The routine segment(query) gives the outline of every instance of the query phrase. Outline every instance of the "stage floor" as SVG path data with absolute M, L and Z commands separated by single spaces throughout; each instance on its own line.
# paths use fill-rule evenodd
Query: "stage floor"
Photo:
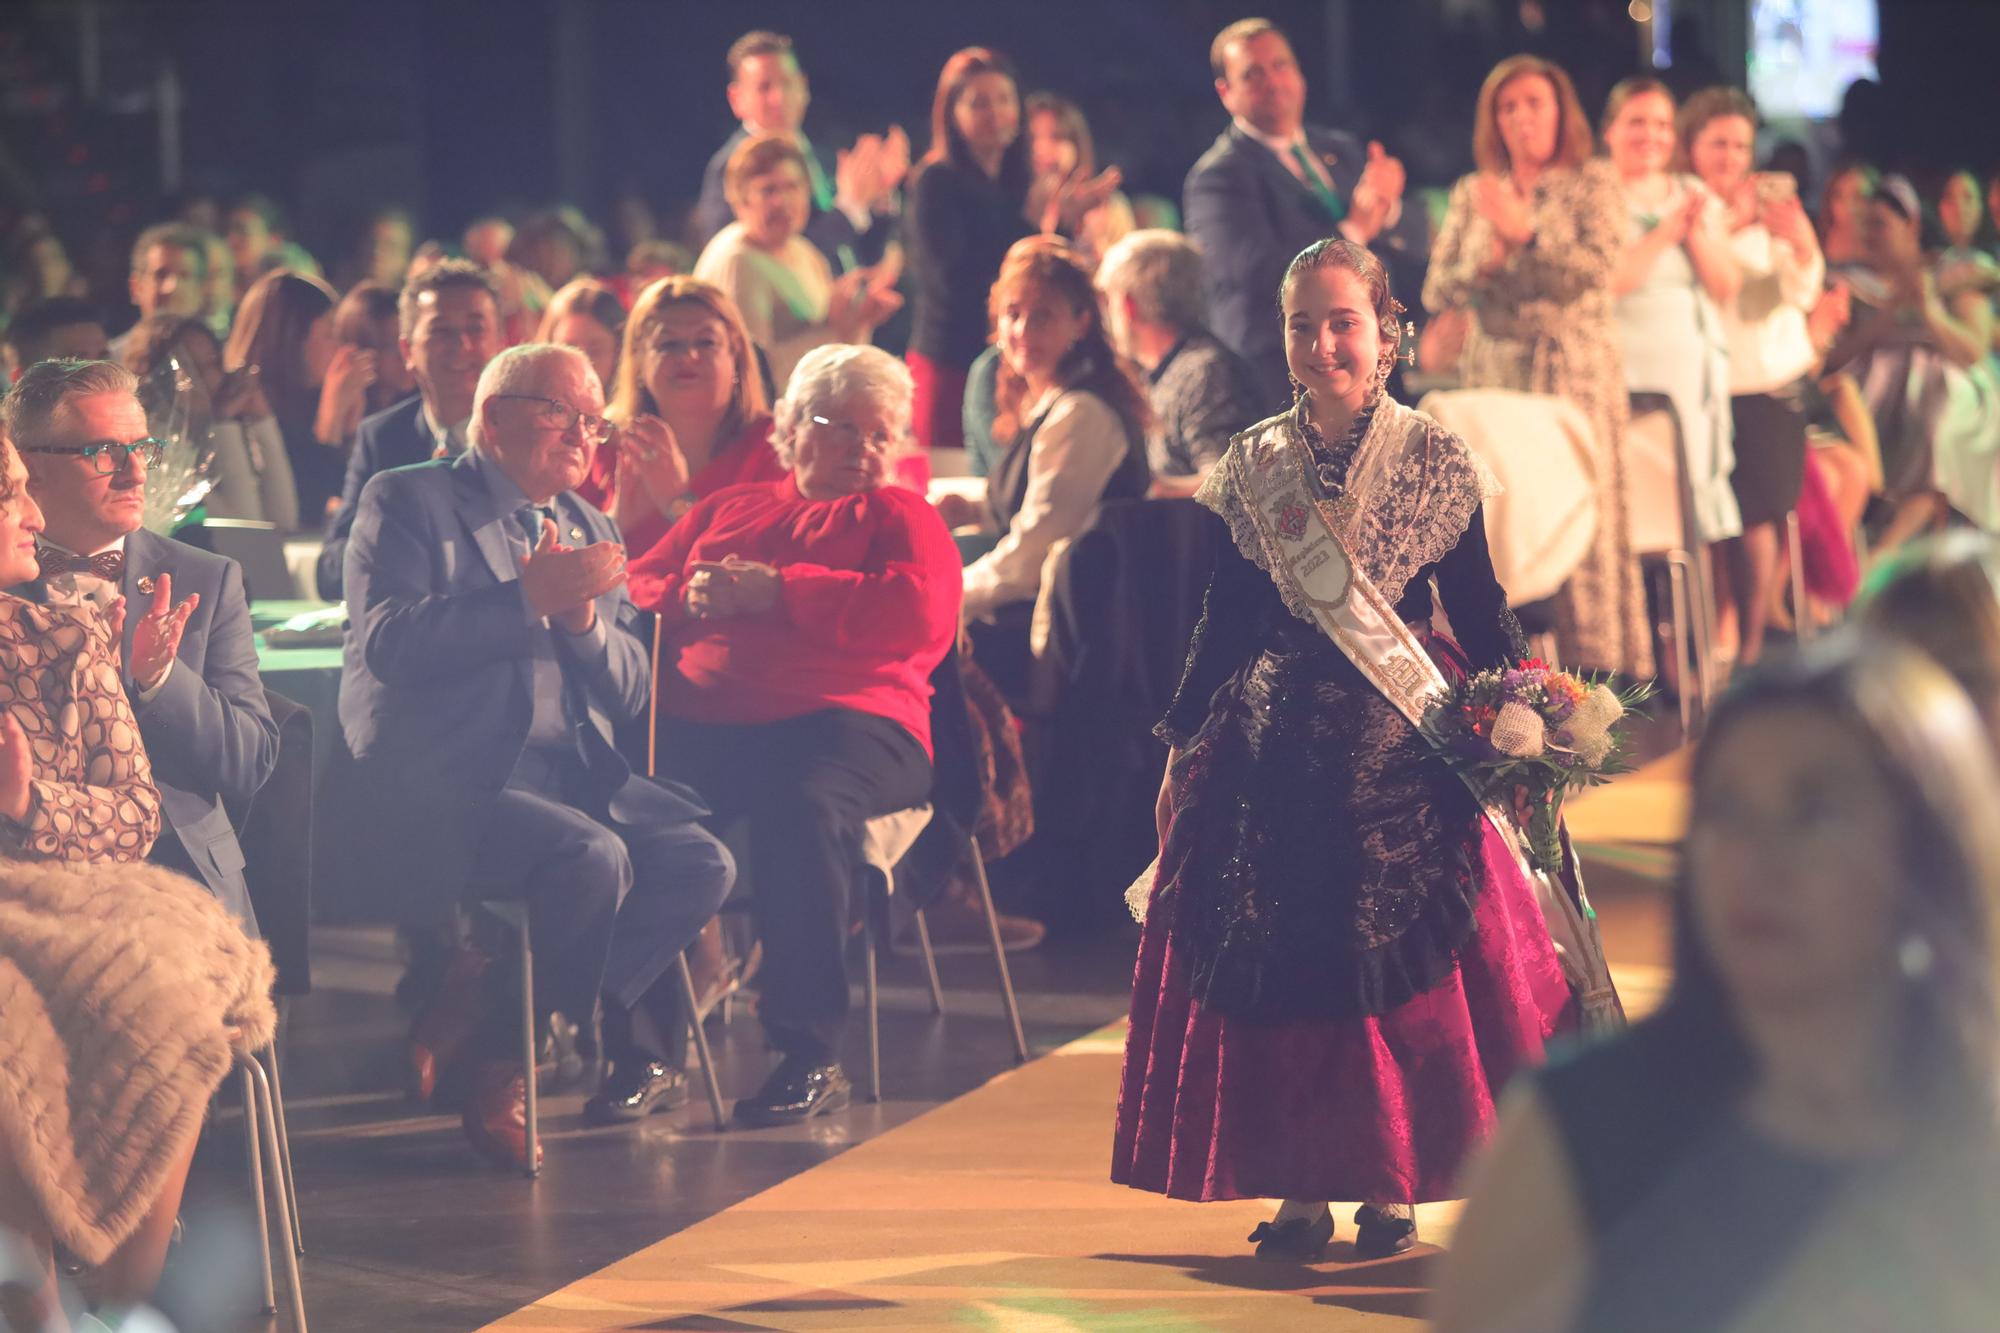
M 600 1330 L 1047 1330 L 1384 1330 L 1420 1327 L 1440 1245 L 1447 1244 L 1460 1204 L 1426 1205 L 1418 1210 L 1423 1245 L 1391 1260 L 1360 1263 L 1353 1255 L 1352 1202 L 1335 1208 L 1341 1231 L 1325 1262 L 1309 1267 L 1273 1266 L 1255 1260 L 1243 1238 L 1271 1209 L 1263 1202 L 1194 1205 L 1120 1188 L 1107 1181 L 1110 1109 L 1115 1100 L 1123 1038 L 1123 1022 L 1112 1024 L 632 1255 L 489 1326 L 490 1333 L 583 1333 Z M 1641 1004 L 1656 991 L 1656 977 L 1622 977 Z
M 463 1333 L 467 1330 L 1177 1329 L 1414 1327 L 1456 1204 L 1422 1209 L 1423 1248 L 1389 1262 L 1353 1264 L 1351 1204 L 1327 1263 L 1290 1272 L 1255 1262 L 1243 1237 L 1267 1212 L 1261 1204 L 1190 1205 L 1114 1187 L 1106 1178 L 1122 1023 L 1137 929 L 1060 943 L 1013 961 L 1035 1061 L 1013 1068 L 990 961 L 977 954 L 941 958 L 949 1016 L 933 1018 L 915 959 L 884 959 L 884 1100 L 794 1130 L 715 1133 L 702 1100 L 629 1130 L 583 1128 L 577 1094 L 544 1101 L 547 1167 L 535 1183 L 487 1169 L 463 1144 L 455 1118 L 411 1114 L 394 1092 L 402 1021 L 388 996 L 397 972 L 386 932 L 321 931 L 316 943 L 318 991 L 293 1014 L 285 1082 L 308 1250 L 304 1265 L 309 1317 L 316 1333 Z M 1616 972 L 1635 1013 L 1655 1003 L 1666 982 L 1668 847 L 1683 805 L 1681 759 L 1672 755 L 1579 800 L 1572 820 Z M 192 1237 L 243 1242 L 245 1191 L 226 1118 L 200 1164 L 187 1212 Z M 754 1021 L 740 1015 L 717 1040 L 726 1096 L 749 1092 L 768 1066 Z M 866 1050 L 857 1017 L 849 1049 Z

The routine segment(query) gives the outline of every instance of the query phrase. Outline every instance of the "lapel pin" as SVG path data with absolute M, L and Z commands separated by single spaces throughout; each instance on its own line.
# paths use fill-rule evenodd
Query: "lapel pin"
M 569 529 L 569 538 L 573 541 L 581 541 L 583 537 L 582 531 L 579 527 L 573 526 Z
M 143 576 L 136 581 L 136 590 L 143 595 L 151 595 L 155 590 L 155 580 L 150 576 Z

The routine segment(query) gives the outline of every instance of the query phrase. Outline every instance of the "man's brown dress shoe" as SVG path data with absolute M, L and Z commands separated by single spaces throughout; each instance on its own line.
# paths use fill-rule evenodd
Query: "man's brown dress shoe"
M 487 1002 L 483 977 L 492 960 L 470 947 L 461 947 L 452 954 L 432 998 L 413 1023 L 407 1054 L 407 1088 L 411 1099 L 426 1105 L 436 1096 L 441 1073 L 459 1058 L 484 1016 Z
M 492 1163 L 513 1170 L 528 1169 L 525 1076 L 520 1064 L 502 1060 L 478 1061 L 473 1070 L 470 1089 L 461 1113 L 462 1125 L 473 1147 Z M 541 1165 L 539 1144 L 535 1168 Z

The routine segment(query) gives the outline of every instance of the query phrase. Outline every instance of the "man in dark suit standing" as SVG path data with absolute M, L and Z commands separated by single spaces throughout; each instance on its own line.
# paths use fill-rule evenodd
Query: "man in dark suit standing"
M 279 736 L 262 687 L 241 570 L 233 561 L 159 536 L 141 527 L 148 465 L 158 461 L 132 375 L 115 363 L 55 360 L 31 366 L 8 399 L 8 425 L 29 469 L 28 488 L 46 517 L 39 555 L 42 576 L 23 592 L 41 601 L 97 601 L 120 631 L 122 675 L 162 799 L 163 829 L 150 858 L 204 883 L 246 928 L 255 932 L 242 851 L 226 803 L 245 808 L 276 766 Z
M 1313 242 L 1337 233 L 1368 246 L 1400 216 L 1404 169 L 1375 142 L 1364 148 L 1352 135 L 1303 123 L 1306 83 L 1286 36 L 1266 19 L 1245 19 L 1224 28 L 1211 45 L 1211 63 L 1217 93 L 1233 121 L 1191 170 L 1183 186 L 1186 233 L 1202 250 L 1212 332 L 1248 362 L 1259 383 L 1258 411 L 1276 413 L 1290 402 L 1281 320 L 1275 312 L 1282 276 L 1291 259 Z
M 473 397 L 482 370 L 503 346 L 497 290 L 486 270 L 464 260 L 446 260 L 406 284 L 399 299 L 400 350 L 418 385 L 419 394 L 361 421 L 348 460 L 340 505 L 331 519 L 315 571 L 321 597 L 333 602 L 342 598 L 344 553 L 363 486 L 378 472 L 434 458 L 455 456 L 464 451 Z
M 602 391 L 587 360 L 573 349 L 534 343 L 501 352 L 479 379 L 466 453 L 380 474 L 364 488 L 345 558 L 350 617 L 340 698 L 341 722 L 354 762 L 336 799 L 349 906 L 364 914 L 435 925 L 464 898 L 525 900 L 531 922 L 539 1007 L 581 1019 L 604 991 L 612 1076 L 593 1104 L 593 1120 L 634 1119 L 686 1099 L 686 1078 L 678 1067 L 686 1020 L 676 985 L 656 984 L 725 898 L 735 872 L 726 850 L 697 822 L 708 813 L 690 790 L 634 774 L 612 745 L 613 728 L 645 714 L 653 679 L 624 580 L 625 556 L 611 520 L 573 493 L 605 431 Z M 512 969 L 488 968 L 463 1121 L 475 1148 L 502 1165 L 525 1166 L 524 1074 L 513 1051 L 518 1003 L 504 989 Z
M 726 90 L 731 110 L 741 124 L 708 162 L 691 226 L 697 245 L 706 245 L 734 216 L 725 194 L 724 180 L 729 159 L 742 142 L 753 135 L 776 135 L 794 140 L 807 160 L 813 209 L 804 233 L 825 256 L 835 275 L 881 261 L 894 231 L 896 192 L 910 165 L 908 138 L 899 126 L 885 135 L 861 135 L 851 150 L 838 154 L 832 174 L 801 128 L 811 92 L 789 37 L 769 31 L 752 31 L 733 43 L 726 58 L 731 78 Z

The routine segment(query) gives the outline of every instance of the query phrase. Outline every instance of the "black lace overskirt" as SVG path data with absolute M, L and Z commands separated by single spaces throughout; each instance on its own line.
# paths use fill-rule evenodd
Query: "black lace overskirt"
M 1317 629 L 1281 612 L 1264 618 L 1260 649 L 1216 695 L 1210 716 L 1183 756 L 1155 911 L 1170 912 L 1177 948 L 1191 961 L 1190 990 L 1204 1009 L 1237 1017 L 1357 1017 L 1385 1013 L 1446 977 L 1474 923 L 1478 810 L 1469 793 L 1410 724 Z

